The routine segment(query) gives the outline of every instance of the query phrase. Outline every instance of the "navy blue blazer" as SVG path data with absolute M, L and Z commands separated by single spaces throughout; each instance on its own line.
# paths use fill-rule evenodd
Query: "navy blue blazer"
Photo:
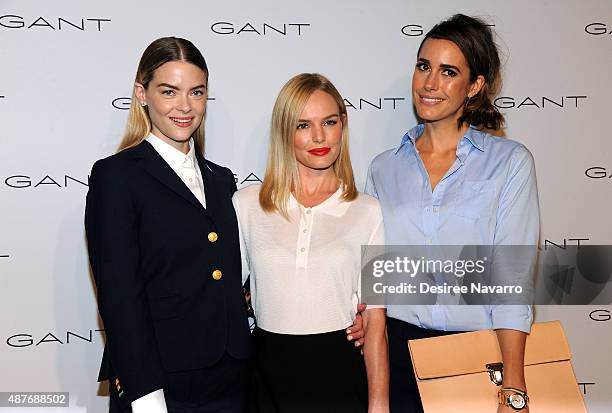
M 226 353 L 243 361 L 251 356 L 251 344 L 241 280 L 241 263 L 237 220 L 231 198 L 237 187 L 232 172 L 205 159 L 201 153 L 196 153 L 204 184 L 206 203 L 205 209 L 178 176 L 148 142 L 144 141 L 138 145 L 96 162 L 92 169 L 86 205 L 85 223 L 90 261 L 97 289 L 98 305 L 106 333 L 106 344 L 98 380 L 110 379 L 111 392 L 115 392 L 123 409 L 134 400 L 164 386 L 166 373 L 202 368 L 212 365 Z

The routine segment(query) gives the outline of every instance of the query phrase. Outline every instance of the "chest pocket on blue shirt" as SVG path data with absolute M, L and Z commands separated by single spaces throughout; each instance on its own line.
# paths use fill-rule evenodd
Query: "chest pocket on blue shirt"
M 489 180 L 483 180 L 473 181 L 465 180 L 457 192 L 456 191 L 453 213 L 460 216 L 474 220 L 491 216 L 494 212 L 496 203 L 495 198 L 496 195 L 494 182 Z

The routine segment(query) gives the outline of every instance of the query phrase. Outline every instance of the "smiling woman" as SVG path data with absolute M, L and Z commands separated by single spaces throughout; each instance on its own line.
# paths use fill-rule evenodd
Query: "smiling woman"
M 104 323 L 107 338 L 99 379 L 110 381 L 110 412 L 156 413 L 210 411 L 244 413 L 247 409 L 247 362 L 250 352 L 250 334 L 242 289 L 240 251 L 236 216 L 230 199 L 236 187 L 232 172 L 204 158 L 204 117 L 206 106 L 208 71 L 204 58 L 195 46 L 186 39 L 168 37 L 155 40 L 144 52 L 137 71 L 126 131 L 118 153 L 95 163 L 91 173 L 85 216 L 90 261 L 97 288 L 98 308 Z
M 300 74 L 288 81 L 277 97 L 272 116 L 268 162 L 263 185 L 254 185 L 241 190 L 233 196 L 241 232 L 244 277 L 250 274 L 250 285 L 257 326 L 254 332 L 256 376 L 254 392 L 260 412 L 388 412 L 388 372 L 384 309 L 372 306 L 364 313 L 365 341 L 364 346 L 365 364 L 358 348 L 345 339 L 345 329 L 351 325 L 360 296 L 361 245 L 382 244 L 384 238 L 380 208 L 375 198 L 356 192 L 349 154 L 347 112 L 342 97 L 330 81 L 319 74 Z
M 153 78 L 147 87 L 136 81 L 135 92 L 141 105 L 147 107 L 152 126 L 152 133 L 177 149 L 187 152 L 189 139 L 201 124 L 206 108 L 206 73 L 194 64 L 182 61 L 166 62 L 156 70 Z
M 536 247 L 539 233 L 539 207 L 533 159 L 528 150 L 520 143 L 495 136 L 487 131 L 500 131 L 505 119 L 493 104 L 501 82 L 499 57 L 492 30 L 482 20 L 464 15 L 455 15 L 433 27 L 425 36 L 418 51 L 412 82 L 412 100 L 420 123 L 406 134 L 397 148 L 380 154 L 373 160 L 369 170 L 366 191 L 379 199 L 383 213 L 387 243 L 393 245 L 523 245 Z M 423 410 L 405 340 L 446 335 L 454 332 L 484 329 L 496 330 L 503 359 L 505 392 L 519 397 L 526 389 L 523 362 L 526 335 L 531 329 L 532 311 L 528 305 L 513 305 L 467 306 L 438 304 L 434 306 L 405 305 L 389 306 L 387 312 L 390 370 L 390 403 L 392 411 L 419 412 Z M 513 269 L 518 276 L 531 277 L 531 262 L 525 260 Z M 441 393 L 436 402 L 454 405 L 455 400 L 445 400 Z M 498 412 L 510 412 L 511 408 L 503 403 Z
M 158 137 L 178 149 L 184 151 L 186 143 L 191 136 L 200 153 L 204 151 L 204 126 L 202 122 L 206 106 L 208 75 L 208 67 L 201 53 L 187 40 L 168 37 L 159 39 L 151 44 L 144 53 L 137 71 L 126 130 L 119 148 L 120 150 L 137 145 L 145 137 L 152 132 Z

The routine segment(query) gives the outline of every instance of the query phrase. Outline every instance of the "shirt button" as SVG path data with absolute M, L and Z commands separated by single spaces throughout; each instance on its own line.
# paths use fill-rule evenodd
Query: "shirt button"
M 303 233 L 307 233 L 307 229 L 305 229 L 304 228 Z
M 213 231 L 214 232 L 210 232 L 207 237 L 210 242 L 216 242 L 218 238 L 218 234 L 217 233 Z
M 311 210 L 309 209 L 307 209 L 306 212 L 306 214 L 311 214 Z
M 305 248 L 301 248 L 300 250 L 301 252 L 305 252 Z
M 426 207 L 425 210 L 426 212 L 430 212 L 430 208 L 428 207 Z
M 212 272 L 212 276 L 214 280 L 220 280 L 222 277 L 222 273 L 221 271 L 217 269 Z
M 436 213 L 439 211 L 439 207 L 433 207 L 433 212 Z
M 193 182 L 193 179 L 191 178 L 189 178 L 189 182 Z

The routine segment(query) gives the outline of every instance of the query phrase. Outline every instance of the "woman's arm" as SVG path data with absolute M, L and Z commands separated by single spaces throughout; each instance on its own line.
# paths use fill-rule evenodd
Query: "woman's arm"
M 512 162 L 507 181 L 502 191 L 497 216 L 497 225 L 495 235 L 495 245 L 508 246 L 532 246 L 536 250 L 539 239 L 539 206 L 534 162 L 531 154 L 525 147 L 519 146 L 512 155 Z M 530 328 L 533 316 L 529 303 L 524 305 L 492 305 L 492 320 L 502 354 L 503 370 L 503 387 L 510 387 L 522 390 L 527 390 L 524 372 L 525 341 Z M 507 274 L 515 273 L 522 277 L 517 280 L 517 284 L 524 285 L 531 285 L 536 254 L 534 253 L 525 257 L 514 271 L 508 271 Z M 512 408 L 500 405 L 497 412 L 514 412 Z M 527 407 L 521 412 L 529 412 Z
M 526 391 L 526 386 L 524 372 L 524 359 L 525 351 L 526 333 L 521 331 L 506 329 L 498 329 L 496 332 L 502 355 L 503 369 L 503 380 L 502 387 L 508 387 Z M 507 412 L 515 412 L 511 407 L 499 405 L 498 413 Z M 521 411 L 526 413 L 529 411 L 528 407 Z
M 385 312 L 385 308 L 373 308 L 366 310 L 363 314 L 365 336 L 365 342 L 363 348 L 367 373 L 368 385 L 368 410 L 370 413 L 377 412 L 389 412 L 389 376 L 388 347 L 386 331 Z
M 96 284 L 99 311 L 104 323 L 107 340 L 108 353 L 112 367 L 110 385 L 117 390 L 118 400 L 124 409 L 133 401 L 164 387 L 165 378 L 157 346 L 143 279 L 138 274 L 140 252 L 138 234 L 138 218 L 126 180 L 126 172 L 113 159 L 96 162 L 92 170 L 86 204 L 85 221 L 90 262 Z

